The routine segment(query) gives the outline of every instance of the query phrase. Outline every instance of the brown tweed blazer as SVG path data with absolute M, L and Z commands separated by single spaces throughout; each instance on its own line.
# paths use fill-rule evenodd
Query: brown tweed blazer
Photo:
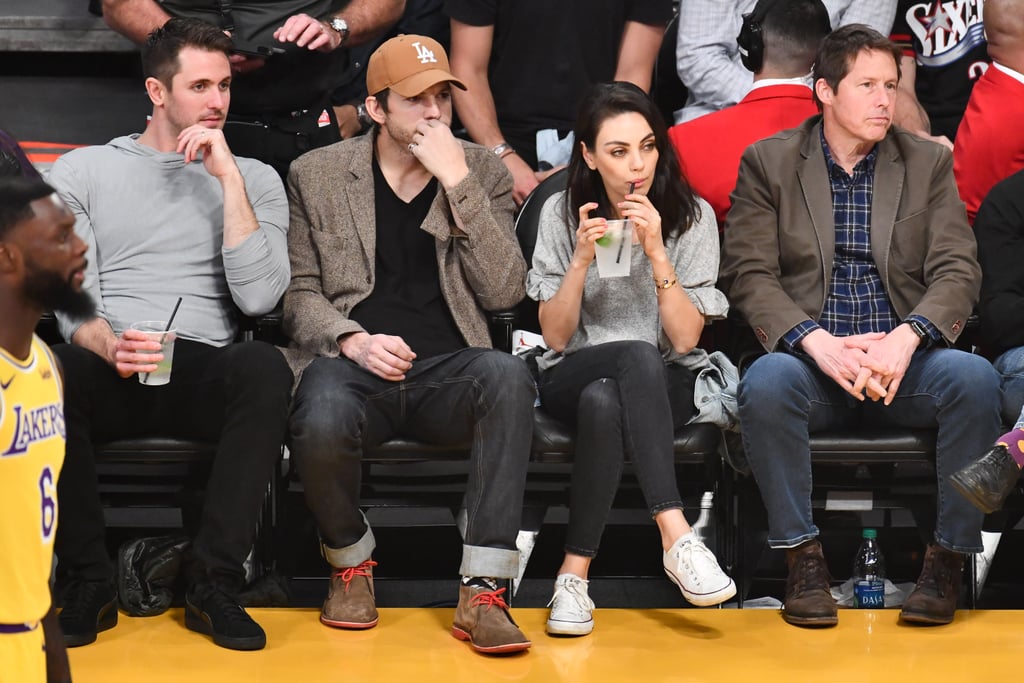
M 353 307 L 367 297 L 375 286 L 376 229 L 372 161 L 374 134 L 370 134 L 309 152 L 292 163 L 288 180 L 290 223 L 288 242 L 292 279 L 284 298 L 284 330 L 293 343 L 285 352 L 298 381 L 302 370 L 317 356 L 334 357 L 339 355 L 338 337 L 364 329 L 348 316 Z M 486 311 L 509 309 L 524 297 L 526 265 L 514 233 L 512 178 L 500 160 L 483 147 L 463 142 L 470 174 L 450 192 L 440 186 L 421 229 L 435 237 L 441 290 L 461 334 L 468 346 L 491 347 Z
M 822 313 L 835 255 L 835 231 L 830 183 L 819 134 L 821 122 L 820 114 L 793 128 L 752 144 L 743 154 L 725 230 L 720 282 L 731 303 L 745 318 L 766 350 L 773 351 L 785 333 L 808 318 L 817 321 Z M 952 171 L 952 156 L 948 149 L 894 127 L 879 144 L 874 179 L 870 232 L 871 252 L 896 315 L 902 320 L 915 313 L 932 322 L 950 344 L 957 339 L 978 298 L 981 280 L 975 237 L 967 222 L 964 204 L 959 197 Z

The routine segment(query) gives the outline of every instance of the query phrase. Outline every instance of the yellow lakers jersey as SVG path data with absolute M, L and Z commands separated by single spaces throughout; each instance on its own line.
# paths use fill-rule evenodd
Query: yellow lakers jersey
M 57 520 L 57 482 L 65 454 L 65 430 L 62 386 L 56 363 L 49 348 L 34 335 L 28 359 L 18 360 L 0 347 L 0 624 L 14 624 L 39 621 L 46 613 L 51 601 L 49 585 Z

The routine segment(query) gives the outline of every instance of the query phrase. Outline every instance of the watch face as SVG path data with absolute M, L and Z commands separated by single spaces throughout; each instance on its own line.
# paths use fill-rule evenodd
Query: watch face
M 345 35 L 348 33 L 349 29 L 347 23 L 344 19 L 339 18 L 335 18 L 331 20 L 330 25 L 334 30 Z

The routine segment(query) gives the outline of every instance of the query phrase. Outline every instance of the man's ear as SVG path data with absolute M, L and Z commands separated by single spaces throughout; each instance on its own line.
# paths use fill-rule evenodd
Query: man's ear
M 15 272 L 19 267 L 21 256 L 20 250 L 11 242 L 0 242 L 0 273 L 6 274 Z
M 365 101 L 366 112 L 374 122 L 380 125 L 384 124 L 387 116 L 379 102 L 375 96 L 368 96 Z
M 163 105 L 166 99 L 167 88 L 159 79 L 152 77 L 148 77 L 145 81 L 145 87 L 147 94 L 154 105 L 159 106 Z
M 814 84 L 814 89 L 819 101 L 823 104 L 833 105 L 834 92 L 831 87 L 824 78 L 818 78 Z

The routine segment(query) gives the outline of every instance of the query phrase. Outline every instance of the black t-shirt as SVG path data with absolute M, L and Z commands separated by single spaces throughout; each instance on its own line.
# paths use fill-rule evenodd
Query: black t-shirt
M 264 66 L 246 75 L 236 75 L 231 83 L 231 114 L 244 115 L 272 114 L 282 115 L 292 111 L 324 106 L 328 101 L 330 92 L 341 83 L 349 61 L 348 49 L 339 49 L 327 54 L 300 48 L 293 43 L 280 43 L 273 38 L 273 32 L 291 16 L 300 12 L 323 19 L 337 11 L 343 3 L 339 0 L 235 0 L 228 2 L 221 0 L 161 0 L 161 7 L 171 15 L 201 19 L 218 26 L 227 27 L 228 20 L 222 10 L 228 6 L 235 37 L 255 46 L 280 48 L 286 52 L 268 58 Z
M 495 26 L 488 75 L 500 127 L 506 139 L 526 161 L 536 166 L 535 132 L 544 129 L 572 130 L 579 101 L 589 84 L 613 80 L 623 28 L 627 21 L 663 26 L 672 18 L 672 0 L 445 0 L 445 12 L 453 19 L 472 26 Z
M 375 282 L 373 293 L 353 308 L 350 317 L 371 334 L 386 334 L 400 336 L 421 359 L 455 351 L 466 346 L 441 292 L 435 238 L 420 228 L 437 193 L 437 180 L 433 178 L 411 202 L 405 203 L 392 191 L 374 158 L 373 164 L 376 231 Z
M 919 101 L 929 115 L 933 135 L 943 134 L 953 140 L 975 81 L 983 73 L 989 61 L 982 23 L 983 0 L 970 0 L 960 3 L 913 0 L 899 0 L 891 37 L 903 49 L 905 54 L 917 58 L 916 93 Z

